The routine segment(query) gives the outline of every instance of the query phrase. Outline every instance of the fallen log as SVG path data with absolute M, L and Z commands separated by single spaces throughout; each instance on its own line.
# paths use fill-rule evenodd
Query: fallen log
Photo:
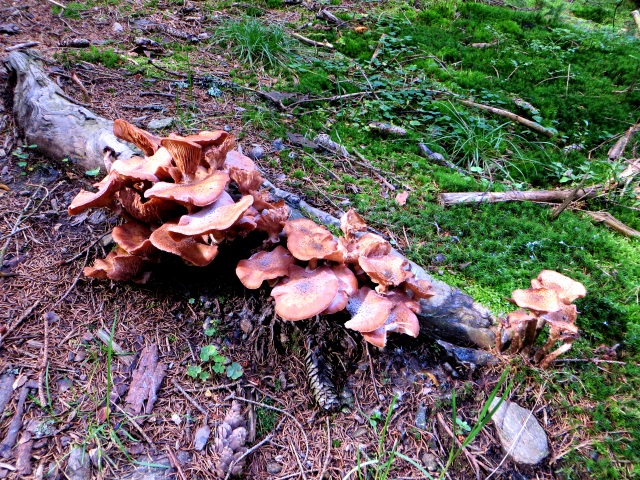
M 12 78 L 13 88 L 13 108 L 16 121 L 28 143 L 37 145 L 37 150 L 59 161 L 66 158 L 84 170 L 94 170 L 98 168 L 106 171 L 103 161 L 106 152 L 112 152 L 113 157 L 124 159 L 130 158 L 134 153 L 126 144 L 118 140 L 113 134 L 113 122 L 99 116 L 87 109 L 71 101 L 61 88 L 46 75 L 41 63 L 34 54 L 14 51 L 3 61 Z
M 12 72 L 18 77 L 14 94 L 14 108 L 16 116 L 30 143 L 37 143 L 41 152 L 55 158 L 61 158 L 79 155 L 78 164 L 88 170 L 104 168 L 103 159 L 104 149 L 108 147 L 125 159 L 132 155 L 130 148 L 112 134 L 113 122 L 100 117 L 83 107 L 67 100 L 59 94 L 60 89 L 45 74 L 35 57 L 20 53 L 10 54 L 7 64 Z M 490 312 L 467 295 L 445 283 L 431 277 L 417 264 L 410 262 L 411 270 L 418 279 L 428 280 L 433 284 L 434 296 L 422 301 L 423 311 L 420 317 L 422 330 L 450 342 L 476 345 L 488 349 L 494 347 L 496 336 L 492 327 L 494 322 Z M 284 200 L 294 210 L 292 214 L 310 216 L 326 225 L 340 226 L 339 220 L 317 208 L 310 206 L 296 195 L 279 189 L 266 181 L 267 186 L 275 196 Z M 367 92 L 360 92 L 353 95 L 363 95 Z
M 613 229 L 626 236 L 633 237 L 640 237 L 640 232 L 632 228 L 620 221 L 608 212 L 604 212 L 584 211 L 589 216 L 596 222 L 601 222 Z
M 498 192 L 467 192 L 445 193 L 439 195 L 439 204 L 446 206 L 459 204 L 482 203 L 491 203 L 517 201 L 526 201 L 548 203 L 562 203 L 569 196 L 573 194 L 574 190 L 542 190 L 538 191 L 520 191 Z M 595 186 L 578 190 L 575 194 L 575 199 L 594 198 L 601 192 L 601 187 Z

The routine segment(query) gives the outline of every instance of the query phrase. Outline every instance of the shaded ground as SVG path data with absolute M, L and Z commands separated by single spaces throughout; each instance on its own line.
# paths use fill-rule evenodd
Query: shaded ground
M 257 407 L 255 443 L 272 434 L 272 438 L 250 455 L 245 478 L 319 478 L 322 471 L 330 478 L 341 478 L 360 463 L 377 459 L 380 439 L 383 451 L 397 450 L 427 468 L 434 460 L 439 471 L 453 445 L 442 421 L 452 429 L 450 391 L 455 387 L 460 401 L 458 418 L 471 424 L 499 375 L 492 371 L 470 372 L 440 365 L 443 355 L 426 336 L 413 344 L 390 345 L 384 353 L 371 352 L 372 360 L 356 346 L 343 354 L 342 378 L 353 392 L 355 403 L 350 411 L 329 416 L 321 413 L 306 382 L 304 333 L 329 327 L 283 325 L 273 318 L 265 292 L 248 295 L 235 279 L 232 262 L 217 261 L 208 269 L 192 269 L 176 264 L 163 264 L 150 284 L 139 286 L 87 281 L 79 275 L 85 265 L 108 251 L 97 242 L 117 221 L 107 216 L 67 217 L 66 206 L 85 181 L 81 172 L 71 173 L 22 147 L 29 163 L 20 166 L 21 157 L 8 154 L 21 144 L 7 109 L 3 113 L 0 135 L 2 181 L 11 191 L 0 191 L 1 235 L 4 240 L 23 213 L 28 216 L 21 231 L 9 239 L 3 272 L 18 275 L 0 278 L 0 329 L 38 302 L 31 316 L 5 340 L 0 357 L 0 373 L 35 380 L 42 371 L 44 336 L 42 314 L 53 310 L 57 316 L 48 334 L 48 368 L 45 373 L 46 408 L 39 408 L 37 392 L 27 400 L 24 421 L 34 420 L 33 471 L 62 471 L 75 444 L 93 454 L 92 478 L 121 478 L 135 469 L 135 462 L 168 465 L 173 478 L 210 478 L 214 459 L 210 445 L 204 453 L 194 451 L 193 435 L 205 417 L 175 386 L 174 380 L 208 413 L 211 427 L 222 419 L 233 395 L 274 406 L 294 415 L 298 423 L 282 413 Z M 207 93 L 208 85 L 189 89 L 175 82 L 185 81 L 185 74 L 173 75 L 153 67 L 125 69 L 118 62 L 107 69 L 108 57 L 100 55 L 91 64 L 77 57 L 80 50 L 57 47 L 59 40 L 82 37 L 96 44 L 109 39 L 122 54 L 134 47 L 133 19 L 142 17 L 196 35 L 230 18 L 228 12 L 180 2 L 146 15 L 149 7 L 132 5 L 126 18 L 106 3 L 79 10 L 76 18 L 54 15 L 49 4 L 9 7 L 10 21 L 22 28 L 22 34 L 1 37 L 4 45 L 34 40 L 68 95 L 83 103 L 87 101 L 71 76 L 74 70 L 90 96 L 90 109 L 108 118 L 123 118 L 144 127 L 153 118 L 172 116 L 175 124 L 168 131 L 227 129 L 239 136 L 245 149 L 259 143 L 268 154 L 260 165 L 274 179 L 282 179 L 270 153 L 272 140 L 252 125 L 246 128 L 242 104 L 261 101 L 243 90 L 216 100 Z M 554 416 L 543 395 L 547 379 L 538 384 L 520 376 L 513 400 L 532 409 L 552 439 L 552 457 L 561 459 L 528 472 L 505 460 L 489 427 L 471 445 L 470 454 L 480 466 L 482 479 L 495 470 L 494 478 L 556 478 L 566 452 L 582 441 L 581 433 L 563 417 Z M 151 415 L 143 423 L 144 438 L 129 418 L 116 409 L 104 418 L 105 397 L 110 385 L 129 385 L 132 371 L 116 355 L 109 369 L 110 348 L 86 335 L 100 330 L 113 331 L 113 339 L 127 352 L 138 354 L 145 345 L 156 344 L 168 372 Z M 204 383 L 186 376 L 187 366 L 200 364 L 199 349 L 206 344 L 217 344 L 231 360 L 241 363 L 245 375 L 236 382 L 219 375 Z M 194 78 L 213 74 L 225 80 L 236 65 L 210 44 L 188 59 Z M 396 458 L 390 478 L 424 478 L 413 465 Z M 169 50 L 179 51 L 190 43 L 164 30 L 147 34 L 162 39 Z M 451 479 L 477 478 L 463 454 L 449 473 Z M 6 435 L 16 403 L 16 398 L 0 419 L 0 434 Z M 415 427 L 416 410 L 421 403 L 428 408 L 426 429 Z M 386 435 L 379 434 L 394 395 L 399 395 Z M 337 210 L 317 187 L 318 195 L 308 200 L 330 211 Z M 294 20 L 300 11 L 279 10 L 265 15 Z M 266 90 L 276 81 L 265 75 L 253 88 Z M 362 178 L 370 176 L 369 169 L 350 165 Z M 123 34 L 112 31 L 116 21 L 124 27 Z M 282 121 L 293 125 L 297 119 L 284 117 Z M 567 386 L 576 381 L 567 373 Z M 13 459 L 1 460 L 15 466 Z

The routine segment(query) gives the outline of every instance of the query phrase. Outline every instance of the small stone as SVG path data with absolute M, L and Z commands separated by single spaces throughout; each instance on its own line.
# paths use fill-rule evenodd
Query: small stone
M 3 176 L 7 175 L 9 171 L 9 167 L 8 166 L 4 166 L 1 171 L 2 172 L 0 172 L 2 176 Z
M 60 379 L 59 379 L 57 383 L 59 393 L 62 393 L 68 390 L 72 387 L 72 381 L 65 377 Z
M 442 254 L 438 253 L 433 259 L 433 263 L 438 265 L 439 264 L 444 264 L 446 260 L 446 256 Z
M 114 22 L 111 28 L 112 32 L 115 34 L 119 34 L 123 32 L 124 31 L 124 27 L 118 22 Z
M 272 146 L 274 150 L 274 151 L 278 152 L 282 150 L 284 147 L 282 138 L 278 138 L 272 142 Z
M 225 132 L 230 132 L 232 129 L 233 128 L 229 125 L 225 125 L 223 128 Z
M 211 430 L 208 425 L 204 424 L 203 426 L 199 427 L 196 431 L 194 435 L 194 447 L 196 451 L 201 451 L 204 449 L 211 434 Z
M 240 323 L 240 327 L 243 332 L 243 333 L 248 334 L 252 331 L 253 326 L 251 320 L 245 317 L 241 319 Z
M 90 224 L 94 225 L 98 225 L 106 221 L 107 220 L 107 216 L 104 212 L 100 210 L 96 210 L 89 216 L 87 220 Z
M 73 362 L 74 360 L 74 353 L 72 352 L 68 352 L 67 358 L 68 362 Z
M 416 417 L 415 424 L 417 428 L 425 430 L 427 425 L 426 422 L 426 412 L 427 410 L 423 403 L 421 402 L 418 407 L 416 413 Z
M 492 417 L 498 436 L 503 448 L 516 463 L 530 465 L 536 465 L 549 455 L 549 451 L 547 435 L 530 410 L 525 409 L 513 402 L 504 401 Z M 495 397 L 489 408 L 493 410 L 501 398 Z
M 428 471 L 432 472 L 436 471 L 438 467 L 436 455 L 426 452 L 421 456 L 421 461 Z
M 77 352 L 76 352 L 74 356 L 75 363 L 76 362 L 81 362 L 85 360 L 86 356 L 87 356 L 85 351 L 81 350 Z
M 258 145 L 256 145 L 248 152 L 248 156 L 253 160 L 257 160 L 261 159 L 264 155 L 264 151 L 263 148 Z
M 278 475 L 282 470 L 282 465 L 276 461 L 272 461 L 267 463 L 267 472 L 272 475 Z
M 94 339 L 93 335 L 91 333 L 87 332 L 81 337 L 81 343 L 86 344 L 92 342 Z
M 174 119 L 173 117 L 166 117 L 162 118 L 156 119 L 150 121 L 147 125 L 148 130 L 158 130 L 162 129 L 167 128 L 173 123 Z

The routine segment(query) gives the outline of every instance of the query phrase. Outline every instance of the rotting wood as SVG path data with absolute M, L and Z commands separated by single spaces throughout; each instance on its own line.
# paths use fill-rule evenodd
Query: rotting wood
M 133 416 L 146 415 L 150 414 L 157 398 L 157 392 L 165 376 L 166 366 L 158 361 L 158 347 L 155 343 L 144 348 L 141 354 L 138 366 L 134 372 L 129 391 L 125 399 L 125 405 L 124 410 Z M 140 423 L 145 419 L 139 417 L 135 419 Z
M 34 442 L 30 433 L 25 431 L 21 435 L 16 448 L 15 449 L 16 469 L 19 474 L 23 476 L 27 476 L 32 474 L 31 456 Z
M 28 143 L 38 145 L 37 150 L 57 160 L 68 158 L 72 163 L 76 163 L 85 170 L 100 168 L 104 171 L 103 158 L 105 149 L 110 148 L 118 159 L 127 159 L 133 155 L 133 151 L 124 143 L 119 141 L 113 134 L 113 122 L 98 116 L 92 112 L 69 101 L 63 91 L 46 74 L 36 57 L 24 52 L 12 52 L 5 61 L 6 67 L 14 77 L 16 82 L 13 91 L 13 105 L 15 118 Z
M 481 203 L 491 203 L 517 201 L 525 201 L 549 203 L 560 203 L 564 201 L 567 196 L 572 194 L 573 190 L 564 190 L 515 191 L 503 192 L 467 192 L 445 193 L 439 195 L 439 202 L 441 205 L 448 206 L 460 204 Z M 575 199 L 594 198 L 601 192 L 601 187 L 595 186 L 578 190 L 575 195 Z
M 8 47 L 5 48 L 5 51 L 9 52 L 30 48 L 39 45 L 39 42 L 35 41 L 28 41 L 30 42 L 26 42 L 18 44 Z
M 456 98 L 457 101 L 467 106 L 487 111 L 496 115 L 504 117 L 509 119 L 539 133 L 543 134 L 549 137 L 553 137 L 557 134 L 555 131 L 548 129 L 537 123 L 527 119 L 519 115 L 513 113 L 506 110 L 460 98 Z
M 321 47 L 329 49 L 334 49 L 334 45 L 327 41 L 321 42 L 315 41 L 299 34 L 294 32 L 288 32 L 293 37 L 306 44 L 317 47 Z
M 322 9 L 317 13 L 316 17 L 320 19 L 324 19 L 328 21 L 329 22 L 333 23 L 339 27 L 344 27 L 348 25 L 345 21 L 342 20 L 337 17 L 332 13 L 326 9 Z
M 640 128 L 640 124 L 635 124 L 626 131 L 616 142 L 609 150 L 607 155 L 610 160 L 616 160 L 620 158 L 624 153 L 626 147 L 631 138 Z
M 15 379 L 14 375 L 9 374 L 5 374 L 0 377 L 0 412 L 4 412 L 6 406 L 9 402 L 13 394 L 13 383 Z
M 11 454 L 12 449 L 16 443 L 19 433 L 23 423 L 22 418 L 24 411 L 24 407 L 29 389 L 38 387 L 36 381 L 27 381 L 21 388 L 16 409 L 13 417 L 10 423 L 5 437 L 0 444 L 0 458 L 7 459 Z
M 626 236 L 633 237 L 640 237 L 640 232 L 628 226 L 614 217 L 614 216 L 607 212 L 583 211 L 588 215 L 596 222 L 601 222 L 613 229 Z

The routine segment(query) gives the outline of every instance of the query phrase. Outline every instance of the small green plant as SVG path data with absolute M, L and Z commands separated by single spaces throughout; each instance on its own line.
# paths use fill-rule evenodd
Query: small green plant
M 226 376 L 233 380 L 240 378 L 243 374 L 242 366 L 236 362 L 230 362 L 227 357 L 219 353 L 218 348 L 214 345 L 207 345 L 201 348 L 200 359 L 203 363 L 202 365 L 189 365 L 186 374 L 194 379 L 198 379 L 205 381 L 210 378 L 212 373 L 222 374 L 226 372 Z
M 293 59 L 294 55 L 293 51 L 294 43 L 286 34 L 283 28 L 275 25 L 267 25 L 254 18 L 249 18 L 239 21 L 232 21 L 219 28 L 216 32 L 219 41 L 231 47 L 232 51 L 240 61 L 248 63 L 250 67 L 260 64 L 268 68 L 277 69 L 285 65 Z

